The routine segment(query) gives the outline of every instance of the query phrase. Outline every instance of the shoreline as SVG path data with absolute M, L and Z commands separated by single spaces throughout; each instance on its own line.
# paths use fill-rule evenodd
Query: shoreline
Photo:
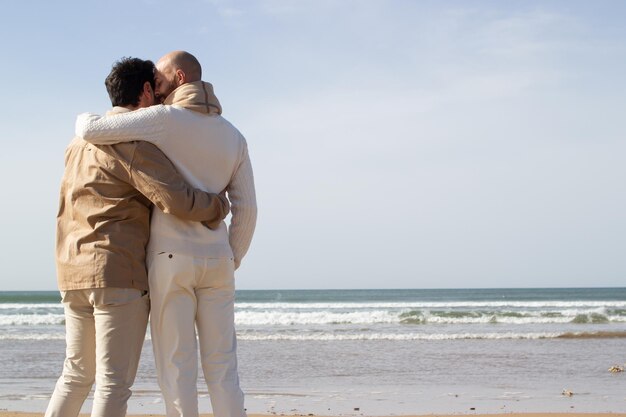
M 492 290 L 472 291 L 396 292 L 391 290 L 374 293 L 347 290 L 336 293 L 297 291 L 285 293 L 252 291 L 241 294 L 239 309 L 238 367 L 248 413 L 255 416 L 335 416 L 340 417 L 389 416 L 516 415 L 613 415 L 626 412 L 625 372 L 609 372 L 614 367 L 624 368 L 626 343 L 626 336 L 626 288 L 607 291 L 504 291 Z M 4 323 L 0 337 L 0 386 L 0 417 L 37 417 L 44 411 L 56 384 L 65 355 L 65 347 L 62 305 L 50 302 L 47 294 L 23 294 L 19 300 L 5 297 L 0 316 Z M 128 416 L 163 416 L 165 408 L 156 376 L 152 340 L 146 339 L 128 407 Z M 206 416 L 212 409 L 206 384 L 198 379 L 198 407 Z M 91 409 L 92 394 L 82 409 L 83 415 Z M 543 337 L 543 335 L 568 334 L 576 337 Z
M 509 413 L 487 414 L 475 414 L 468 411 L 463 413 L 441 414 L 402 414 L 380 415 L 375 417 L 387 417 L 391 416 L 396 417 L 445 417 L 464 416 L 466 415 L 476 417 L 626 417 L 626 413 Z M 17 411 L 8 411 L 4 410 L 0 412 L 0 417 L 43 417 L 44 413 L 29 413 Z M 270 417 L 278 415 L 283 416 L 304 416 L 327 417 L 338 417 L 331 415 L 324 416 L 311 414 L 248 414 L 248 417 Z M 165 417 L 165 414 L 128 414 L 127 417 Z M 200 417 L 213 417 L 213 414 L 200 414 Z M 79 414 L 79 417 L 89 417 L 89 414 Z

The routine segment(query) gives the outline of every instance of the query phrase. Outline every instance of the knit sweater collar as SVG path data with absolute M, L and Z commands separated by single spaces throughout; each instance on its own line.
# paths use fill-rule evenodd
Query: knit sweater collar
M 209 82 L 197 81 L 191 83 L 187 83 L 180 86 L 171 93 L 166 99 L 163 104 L 168 105 L 177 105 L 190 110 L 206 114 L 222 114 L 222 109 L 220 103 L 214 93 L 213 87 Z

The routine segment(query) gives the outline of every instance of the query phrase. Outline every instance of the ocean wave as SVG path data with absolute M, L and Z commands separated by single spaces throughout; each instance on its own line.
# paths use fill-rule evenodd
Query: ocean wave
M 314 325 L 336 325 L 340 324 L 361 325 L 391 324 L 410 325 L 445 324 L 480 324 L 497 323 L 515 325 L 542 324 L 595 324 L 618 323 L 626 322 L 626 317 L 607 314 L 596 310 L 558 312 L 557 314 L 550 314 L 543 312 L 524 311 L 518 312 L 503 311 L 499 312 L 489 311 L 428 311 L 416 310 L 397 312 L 386 310 L 382 310 L 347 312 L 325 311 L 304 312 L 284 311 L 273 311 L 269 310 L 256 312 L 248 311 L 238 311 L 235 316 L 236 324 L 244 326 L 275 326 Z
M 363 310 L 431 310 L 435 309 L 444 310 L 468 310 L 472 311 L 494 309 L 529 309 L 538 311 L 542 310 L 551 311 L 590 309 L 606 309 L 615 315 L 626 316 L 626 301 L 478 301 L 474 302 L 460 301 L 452 302 L 340 302 L 336 303 L 330 302 L 293 303 L 281 302 L 235 302 L 236 309 L 244 311 L 262 311 L 271 310 L 282 311 L 286 310 L 299 311 L 309 311 L 322 310 L 326 311 L 343 310 L 350 310 L 354 311 Z M 42 310 L 63 311 L 62 303 L 0 303 L 0 310 Z
M 517 333 L 513 332 L 501 333 L 465 333 L 443 334 L 408 333 L 400 334 L 378 333 L 364 333 L 344 334 L 328 333 L 301 334 L 294 333 L 288 334 L 245 334 L 238 335 L 238 340 L 257 341 L 358 341 L 363 340 L 378 341 L 414 341 L 475 340 L 528 340 L 551 339 L 579 339 L 626 338 L 626 332 L 594 332 L 572 333 L 539 332 L 535 333 Z
M 63 310 L 63 305 L 60 303 L 0 303 L 0 310 L 29 310 L 52 309 L 58 309 Z
M 344 312 L 330 311 L 297 312 L 291 311 L 271 311 L 238 311 L 235 315 L 236 325 L 252 327 L 259 326 L 267 327 L 274 326 L 369 325 L 398 325 L 402 326 L 423 325 L 463 325 L 486 324 L 525 325 L 567 324 L 594 325 L 599 324 L 626 323 L 626 316 L 620 315 L 609 315 L 607 311 L 584 310 L 580 311 L 543 312 L 521 311 L 424 311 L 420 310 L 400 311 L 379 310 L 369 311 L 348 311 Z M 0 314 L 0 326 L 55 325 L 64 325 L 64 314 L 43 313 L 36 314 L 12 313 L 14 314 Z
M 294 325 L 317 325 L 340 324 L 368 324 L 399 323 L 398 315 L 388 311 L 382 310 L 380 311 L 356 312 L 350 312 L 340 313 L 320 311 L 314 312 L 288 312 L 274 311 L 252 312 L 237 312 L 235 315 L 235 321 L 237 325 L 246 325 L 251 326 L 266 325 L 281 325 L 285 326 Z
M 63 314 L 49 314 L 22 314 L 0 315 L 0 326 L 14 326 L 37 325 L 63 325 L 65 322 L 65 318 Z
M 28 333 L 10 333 L 8 334 L 0 334 L 0 340 L 61 340 L 65 340 L 65 333 L 48 333 L 44 334 Z
M 237 335 L 238 340 L 245 341 L 357 341 L 361 340 L 382 341 L 440 340 L 489 339 L 494 340 L 517 339 L 545 339 L 562 337 L 567 338 L 574 338 L 556 333 L 528 333 L 524 334 L 510 333 L 487 333 L 435 334 L 412 333 L 402 334 L 376 333 L 352 333 L 340 334 L 332 332 L 306 333 L 249 333 L 245 332 Z M 64 333 L 31 334 L 27 333 L 0 334 L 0 340 L 31 340 L 35 341 L 56 340 L 64 340 Z M 145 340 L 151 340 L 149 333 Z
M 524 333 L 508 332 L 474 333 L 467 332 L 463 333 L 414 333 L 352 332 L 339 333 L 335 332 L 311 332 L 307 333 L 287 332 L 279 332 L 273 333 L 239 331 L 237 337 L 241 341 L 378 341 L 434 341 L 457 340 L 530 340 L 553 339 L 593 339 L 626 338 L 626 331 L 571 332 L 528 332 Z M 35 341 L 56 340 L 65 340 L 64 332 L 50 333 L 35 333 L 17 332 L 19 333 L 0 334 L 0 340 L 31 340 Z M 146 340 L 151 340 L 149 332 L 146 336 Z
M 559 335 L 558 338 L 567 339 L 595 339 L 618 338 L 626 338 L 626 332 L 622 331 L 617 331 L 613 332 L 607 331 L 601 331 L 597 332 L 570 332 L 564 333 Z
M 601 324 L 626 322 L 625 317 L 620 315 L 610 315 L 605 309 L 596 309 L 592 310 L 567 310 L 556 312 L 512 311 L 412 311 L 399 314 L 400 324 L 475 324 L 496 323 L 517 325 L 536 324 L 563 324 L 567 323 L 580 324 Z
M 291 303 L 285 302 L 236 302 L 236 308 L 247 310 L 264 310 L 271 309 L 281 310 L 302 309 L 307 310 L 368 309 L 467 309 L 511 308 L 551 309 L 609 308 L 622 309 L 626 315 L 626 301 L 619 300 L 603 301 L 503 301 L 478 301 L 422 302 L 328 302 L 321 303 L 317 302 L 306 303 L 298 302 Z
M 555 338 L 560 335 L 553 333 L 529 333 L 525 334 L 505 333 L 492 333 L 474 334 L 470 333 L 456 334 L 426 334 L 420 333 L 398 334 L 376 333 L 337 334 L 335 333 L 322 333 L 318 334 L 246 334 L 238 335 L 238 340 L 257 341 L 362 341 L 394 341 L 431 340 L 431 341 L 442 340 L 493 339 L 540 339 Z

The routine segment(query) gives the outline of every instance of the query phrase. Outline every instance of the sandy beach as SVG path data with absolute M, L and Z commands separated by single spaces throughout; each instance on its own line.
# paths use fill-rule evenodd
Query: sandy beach
M 512 413 L 508 414 L 466 414 L 475 417 L 561 417 L 626 417 L 626 413 Z M 43 417 L 43 413 L 23 413 L 11 411 L 0 411 L 0 417 Z M 128 417 L 161 417 L 161 414 L 143 414 L 141 415 L 128 415 Z M 273 414 L 249 414 L 248 417 L 268 417 L 273 416 Z M 429 416 L 444 417 L 449 417 L 442 414 L 429 414 Z M 213 416 L 213 414 L 200 414 L 200 417 L 206 417 Z M 421 417 L 418 415 L 408 415 L 403 417 Z M 89 417 L 89 414 L 81 414 L 80 417 Z M 294 414 L 300 416 L 303 414 Z M 328 417 L 334 417 L 332 416 L 325 416 Z M 313 414 L 309 414 L 311 417 Z M 449 415 L 450 417 L 454 415 Z
M 626 289 L 484 290 L 382 291 L 246 291 L 238 293 L 237 316 L 240 379 L 249 415 L 375 416 L 512 414 L 543 413 L 584 413 L 611 414 L 626 413 L 625 372 L 613 372 L 609 369 L 626 367 Z M 43 413 L 63 365 L 65 350 L 63 312 L 56 292 L 5 294 L 0 306 L 0 385 L 0 412 Z M 155 372 L 151 337 L 146 338 L 128 410 L 128 415 L 162 415 L 165 409 Z M 201 379 L 198 385 L 199 411 L 212 412 L 207 386 Z M 88 398 L 82 412 L 90 411 L 92 396 Z
M 467 414 L 475 417 L 626 417 L 626 413 L 508 413 L 506 414 Z M 43 417 L 43 413 L 27 413 L 7 411 L 0 411 L 0 417 Z M 159 417 L 164 416 L 157 414 L 146 414 L 142 415 L 129 415 L 126 417 Z M 438 417 L 447 417 L 458 416 L 459 414 L 448 415 L 430 414 L 427 416 Z M 258 414 L 249 414 L 248 417 L 270 417 L 274 415 Z M 201 414 L 200 417 L 208 417 L 213 416 L 212 414 Z M 403 417 L 422 417 L 418 415 L 408 415 Z M 80 414 L 80 417 L 89 417 L 89 414 Z M 323 416 L 326 417 L 334 417 L 332 416 Z M 386 416 L 378 416 L 382 417 Z

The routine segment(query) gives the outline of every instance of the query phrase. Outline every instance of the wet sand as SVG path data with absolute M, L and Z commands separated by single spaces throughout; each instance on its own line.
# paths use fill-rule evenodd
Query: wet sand
M 626 413 L 518 413 L 496 414 L 485 414 L 463 413 L 448 415 L 438 414 L 429 414 L 428 417 L 453 417 L 461 415 L 469 415 L 473 417 L 626 417 Z M 27 413 L 7 411 L 0 411 L 0 417 L 43 417 L 44 413 Z M 145 414 L 141 415 L 129 415 L 126 417 L 164 417 L 163 415 L 157 414 Z M 261 414 L 249 414 L 248 417 L 273 417 L 273 415 Z M 395 415 L 392 417 L 424 417 L 419 415 L 413 415 L 399 416 Z M 212 414 L 201 414 L 200 417 L 212 417 Z M 89 417 L 89 414 L 80 414 L 80 417 Z M 295 416 L 302 416 L 302 414 L 292 414 Z M 310 414 L 306 416 L 314 416 Z M 334 417 L 332 416 L 324 416 L 327 417 Z M 377 416 L 380 417 L 387 417 L 385 416 Z

